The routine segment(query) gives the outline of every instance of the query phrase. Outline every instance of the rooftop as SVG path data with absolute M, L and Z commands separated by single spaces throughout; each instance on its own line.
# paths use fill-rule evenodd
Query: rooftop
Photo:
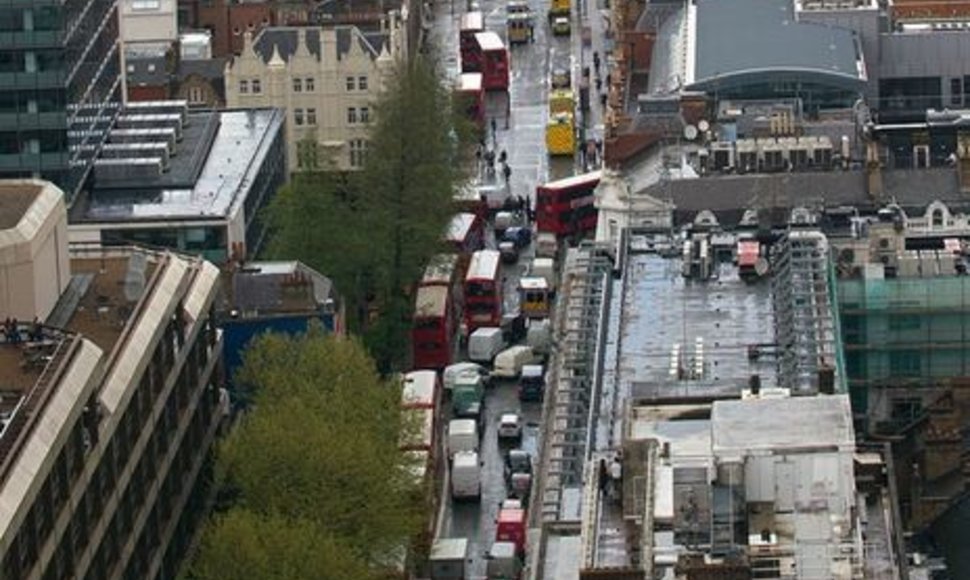
M 31 186 L 21 183 L 14 185 L 0 183 L 0 230 L 7 230 L 17 226 L 40 193 L 44 187 L 38 184 Z
M 253 109 L 189 113 L 184 129 L 184 138 L 177 146 L 177 153 L 171 157 L 171 169 L 157 177 L 103 187 L 96 184 L 92 192 L 77 200 L 71 210 L 71 222 L 127 222 L 139 220 L 189 220 L 226 219 L 235 205 L 242 203 L 274 139 L 282 129 L 284 113 L 275 109 Z
M 728 84 L 735 78 L 756 76 L 774 72 L 787 73 L 794 72 L 823 84 L 830 84 L 850 89 L 861 89 L 867 78 L 854 34 L 851 30 L 798 21 L 795 18 L 792 0 L 698 0 L 696 22 L 696 53 L 692 86 L 696 88 Z M 758 30 L 757 34 L 744 34 L 746 30 Z
M 272 57 L 275 48 L 285 62 L 298 50 L 301 33 L 305 35 L 307 50 L 319 60 L 321 53 L 321 28 L 313 27 L 267 27 L 262 29 L 253 42 L 253 49 L 267 64 Z M 389 38 L 386 34 L 378 32 L 363 32 L 354 26 L 339 26 L 332 29 L 336 36 L 337 57 L 341 57 L 347 53 L 355 40 L 358 44 L 361 50 L 375 58 L 379 55 Z M 330 58 L 328 54 L 325 58 Z
M 712 447 L 716 455 L 751 454 L 766 450 L 785 451 L 836 450 L 853 451 L 855 443 L 850 405 L 847 394 L 826 396 L 758 399 L 719 401 L 714 404 L 711 417 L 712 431 Z
M 632 384 L 632 397 L 649 400 L 738 397 L 752 375 L 759 374 L 765 387 L 776 385 L 774 364 L 749 360 L 748 346 L 773 342 L 774 338 L 773 313 L 769 286 L 763 283 L 747 284 L 739 278 L 737 269 L 733 264 L 722 262 L 716 266 L 715 277 L 704 283 L 683 278 L 680 258 L 666 258 L 656 254 L 636 254 L 629 257 L 623 301 L 624 312 L 620 323 L 620 343 L 617 382 Z
M 244 316 L 251 314 L 314 312 L 336 299 L 334 287 L 332 281 L 301 262 L 295 261 L 280 261 L 276 262 L 247 262 L 241 268 L 225 271 L 223 275 L 231 279 L 224 286 L 226 308 L 235 309 L 242 312 Z

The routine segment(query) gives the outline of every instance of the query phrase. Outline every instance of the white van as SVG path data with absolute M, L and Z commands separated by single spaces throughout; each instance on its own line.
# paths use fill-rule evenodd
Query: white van
M 537 257 L 554 259 L 556 257 L 558 249 L 558 242 L 554 233 L 548 232 L 541 232 L 536 235 L 535 242 L 535 253 Z
M 548 319 L 534 319 L 529 321 L 526 338 L 526 344 L 532 348 L 535 355 L 544 357 L 551 353 L 552 345 L 552 329 L 550 320 Z
M 468 345 L 468 356 L 470 360 L 481 363 L 491 363 L 497 354 L 504 348 L 505 344 L 501 329 L 496 327 L 483 327 L 475 330 L 469 338 Z
M 536 257 L 532 262 L 529 274 L 533 277 L 541 277 L 545 279 L 549 289 L 554 292 L 556 288 L 557 277 L 556 276 L 554 261 L 550 258 L 540 258 Z
M 479 438 L 477 422 L 473 419 L 453 419 L 448 423 L 447 442 L 446 440 L 449 459 L 453 457 L 459 452 L 473 451 L 477 452 L 479 448 Z
M 481 467 L 478 453 L 474 451 L 463 451 L 454 455 L 451 471 L 451 492 L 453 500 L 470 500 L 479 501 L 481 497 Z
M 523 345 L 518 345 L 509 348 L 499 353 L 495 358 L 495 363 L 493 369 L 493 376 L 505 378 L 514 378 L 519 376 L 524 365 L 532 364 L 535 360 L 535 356 L 531 347 Z
M 451 392 L 458 380 L 466 376 L 476 376 L 481 377 L 486 383 L 490 372 L 483 366 L 473 362 L 466 361 L 453 364 L 446 367 L 442 373 L 443 379 L 443 386 L 446 391 Z

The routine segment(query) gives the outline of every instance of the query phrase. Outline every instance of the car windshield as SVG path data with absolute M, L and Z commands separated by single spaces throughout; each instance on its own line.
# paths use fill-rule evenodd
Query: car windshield
M 513 472 L 527 471 L 531 466 L 529 456 L 527 453 L 521 452 L 523 453 L 509 453 L 509 464 Z

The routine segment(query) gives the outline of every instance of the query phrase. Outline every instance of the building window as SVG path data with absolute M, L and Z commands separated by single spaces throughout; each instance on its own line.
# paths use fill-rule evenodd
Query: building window
M 313 77 L 307 77 L 304 83 L 306 92 L 315 92 L 315 82 Z
M 362 76 L 358 77 L 358 89 L 362 91 L 364 91 L 368 90 L 368 80 L 366 76 Z
M 894 356 L 890 357 L 889 363 L 891 376 L 896 378 L 905 377 L 918 377 L 922 375 L 921 360 L 921 353 L 917 351 L 907 351 L 898 351 Z
M 354 91 L 356 87 L 356 81 L 355 77 L 349 76 L 347 77 L 346 78 L 346 87 L 347 91 Z
M 187 92 L 187 97 L 189 104 L 194 105 L 200 105 L 205 104 L 205 94 L 203 88 L 198 86 L 190 86 Z
M 358 122 L 357 111 L 356 107 L 351 107 L 347 109 L 347 124 L 355 124 Z
M 359 110 L 359 119 L 361 123 L 370 123 L 369 107 L 361 107 Z
M 318 167 L 319 163 L 319 154 L 317 142 L 312 140 L 305 140 L 297 143 L 297 162 L 298 168 L 305 169 L 314 169 Z
M 303 109 L 298 108 L 294 110 L 294 121 L 295 125 L 300 126 L 304 125 L 304 113 Z
M 350 141 L 350 163 L 351 167 L 358 168 L 363 166 L 366 160 L 367 146 L 367 142 L 362 139 L 355 139 Z
M 160 0 L 131 0 L 131 9 L 134 11 L 160 10 Z
M 889 330 L 898 332 L 905 331 L 912 331 L 919 330 L 921 326 L 921 317 L 918 315 L 896 314 L 891 314 L 888 318 L 888 326 Z
M 302 92 L 303 87 L 303 83 L 301 78 L 294 78 L 293 81 L 293 92 L 298 93 Z
M 240 80 L 239 85 L 239 93 L 242 94 L 248 94 L 249 90 L 249 84 L 248 80 Z
M 252 93 L 255 94 L 260 94 L 261 92 L 261 81 L 258 79 L 253 79 L 252 82 Z
M 950 101 L 952 105 L 963 106 L 963 84 L 961 78 L 952 78 L 950 81 Z
M 316 125 L 317 120 L 316 117 L 316 108 L 308 108 L 306 111 L 306 125 Z

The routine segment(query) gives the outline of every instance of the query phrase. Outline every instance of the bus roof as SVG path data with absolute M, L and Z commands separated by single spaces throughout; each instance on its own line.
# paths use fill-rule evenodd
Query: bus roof
M 416 297 L 415 314 L 415 318 L 426 317 L 441 317 L 446 315 L 449 295 L 449 291 L 448 287 L 442 286 L 425 286 L 418 289 Z
M 417 370 L 406 373 L 403 378 L 402 399 L 402 406 L 411 407 L 433 407 L 435 402 L 437 379 L 437 373 L 432 370 Z
M 458 266 L 459 258 L 458 254 L 436 254 L 430 260 L 424 271 L 420 285 L 424 286 L 443 285 L 450 285 L 455 272 Z
M 482 90 L 483 84 L 483 75 L 479 72 L 472 72 L 470 73 L 462 73 L 460 76 L 458 86 L 458 90 L 464 92 L 478 92 Z
M 476 214 L 470 213 L 460 213 L 453 216 L 447 228 L 446 240 L 450 242 L 463 242 L 469 234 L 477 218 Z
M 428 450 L 432 449 L 434 442 L 434 409 L 412 408 L 401 412 L 406 417 L 412 417 L 417 424 L 412 426 L 417 428 L 415 432 L 403 434 L 400 445 L 401 449 L 410 450 L 419 449 Z
M 480 31 L 484 30 L 484 19 L 482 11 L 472 11 L 464 14 L 461 19 L 460 27 L 460 31 Z
M 543 189 L 567 189 L 583 185 L 589 185 L 600 180 L 602 175 L 602 170 L 595 171 L 573 176 L 550 182 L 540 186 Z
M 479 280 L 490 280 L 495 281 L 498 277 L 498 273 L 500 261 L 500 253 L 495 250 L 480 250 L 473 253 L 468 269 L 466 277 L 466 281 Z
M 505 48 L 504 44 L 498 34 L 493 31 L 478 32 L 475 36 L 477 42 L 482 51 L 489 51 L 504 50 Z

